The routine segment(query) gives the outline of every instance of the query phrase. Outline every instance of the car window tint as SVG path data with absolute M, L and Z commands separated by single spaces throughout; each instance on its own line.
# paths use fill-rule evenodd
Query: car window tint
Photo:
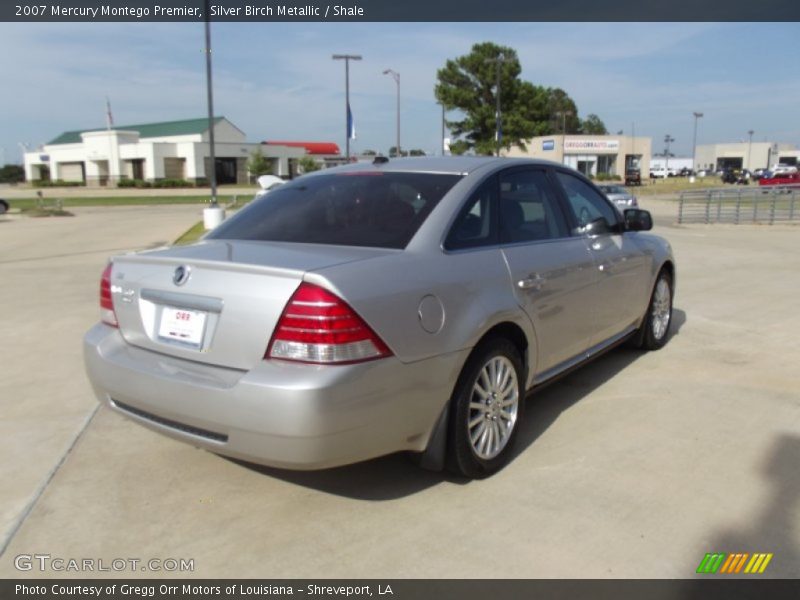
M 558 205 L 555 193 L 544 171 L 532 169 L 510 171 L 500 175 L 500 220 L 501 242 L 510 243 L 551 239 L 568 236 L 568 227 Z
M 495 210 L 496 180 L 492 177 L 481 185 L 472 195 L 465 205 L 452 227 L 445 242 L 445 248 L 451 250 L 497 244 L 497 237 L 495 231 L 493 210 Z
M 567 197 L 569 205 L 578 223 L 581 228 L 600 218 L 604 218 L 609 228 L 618 222 L 616 210 L 610 205 L 608 201 L 589 185 L 581 179 L 565 172 L 557 171 L 557 176 L 563 187 Z
M 358 172 L 346 171 L 300 178 L 276 189 L 248 206 L 222 224 L 209 235 L 206 239 L 231 239 L 395 248 L 404 248 L 439 201 L 462 176 L 445 174 L 380 172 L 372 171 Z

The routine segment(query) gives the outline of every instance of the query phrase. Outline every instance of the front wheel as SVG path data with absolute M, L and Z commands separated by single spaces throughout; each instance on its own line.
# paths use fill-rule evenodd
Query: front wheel
M 647 350 L 657 350 L 664 346 L 668 340 L 672 314 L 673 294 L 672 278 L 667 271 L 661 271 L 657 279 L 645 319 L 642 326 L 644 328 L 641 347 Z
M 449 466 L 452 471 L 470 478 L 480 478 L 488 476 L 500 470 L 510 459 L 524 409 L 524 370 L 518 349 L 506 338 L 495 338 L 485 341 L 468 360 L 459 379 L 452 399 L 449 442 Z

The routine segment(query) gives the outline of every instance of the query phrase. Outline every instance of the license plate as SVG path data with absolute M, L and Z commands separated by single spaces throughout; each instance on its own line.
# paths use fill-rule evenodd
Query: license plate
M 201 311 L 163 307 L 162 312 L 158 335 L 163 339 L 176 341 L 195 346 L 200 347 L 202 343 L 203 336 L 207 314 Z

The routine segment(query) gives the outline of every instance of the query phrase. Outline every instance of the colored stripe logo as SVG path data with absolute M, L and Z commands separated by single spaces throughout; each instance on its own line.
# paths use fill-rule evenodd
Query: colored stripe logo
M 695 572 L 699 574 L 760 574 L 764 572 L 773 557 L 773 553 L 707 553 Z

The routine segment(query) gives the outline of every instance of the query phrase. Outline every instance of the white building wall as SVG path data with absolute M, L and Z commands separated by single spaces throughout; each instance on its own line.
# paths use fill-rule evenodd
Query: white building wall
M 46 145 L 42 151 L 25 153 L 24 158 L 26 178 L 32 180 L 39 178 L 38 167 L 45 164 L 49 167 L 51 180 L 62 178 L 61 173 L 63 163 L 83 163 L 88 184 L 94 184 L 110 175 L 112 185 L 121 178 L 132 176 L 131 160 L 140 159 L 144 161 L 143 177 L 150 181 L 165 178 L 164 157 L 185 158 L 185 177 L 191 180 L 208 177 L 205 171 L 205 159 L 210 155 L 209 142 L 203 141 L 206 135 L 190 135 L 140 139 L 137 131 L 110 130 L 81 133 L 82 143 Z M 254 150 L 260 149 L 265 157 L 275 159 L 275 173 L 282 175 L 289 175 L 289 160 L 305 156 L 305 149 L 275 145 L 266 145 L 245 142 L 245 135 L 226 119 L 215 125 L 216 156 L 246 160 Z M 66 167 L 74 176 L 75 166 Z
M 619 135 L 559 135 L 539 136 L 526 141 L 526 151 L 515 146 L 507 151 L 503 151 L 503 156 L 518 157 L 526 157 L 549 160 L 567 165 L 577 169 L 579 165 L 588 166 L 591 175 L 596 175 L 600 160 L 613 160 L 612 173 L 622 178 L 625 174 L 627 156 L 638 157 L 638 168 L 645 176 L 651 164 L 651 139 L 646 137 L 635 137 Z
M 233 125 L 230 121 L 224 119 L 214 125 L 215 144 L 222 143 L 232 143 L 237 144 L 246 143 L 246 137 L 244 133 Z M 202 136 L 202 140 L 197 141 L 209 142 L 210 141 L 208 132 L 205 132 Z
M 696 160 L 697 168 L 717 168 L 721 162 L 727 159 L 740 160 L 743 168 L 750 170 L 772 167 L 779 162 L 781 156 L 790 156 L 793 152 L 800 154 L 796 147 L 791 144 L 770 142 L 740 142 L 736 143 L 698 145 L 696 152 Z

